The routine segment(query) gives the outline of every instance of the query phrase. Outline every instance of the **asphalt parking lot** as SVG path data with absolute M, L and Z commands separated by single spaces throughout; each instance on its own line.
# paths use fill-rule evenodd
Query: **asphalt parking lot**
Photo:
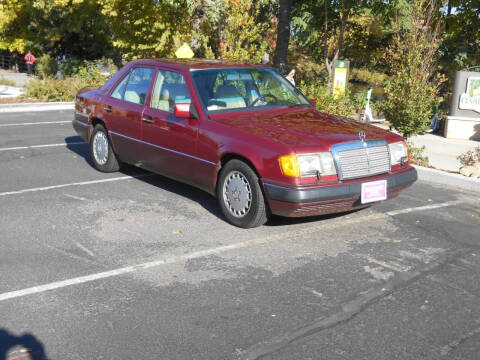
M 354 213 L 305 219 L 274 218 L 263 227 L 247 230 L 235 228 L 224 221 L 214 198 L 193 188 L 134 168 L 111 174 L 98 173 L 90 164 L 87 145 L 76 135 L 71 126 L 72 110 L 29 113 L 1 113 L 0 123 L 0 360 L 9 359 L 333 359 L 479 359 L 480 349 L 480 202 L 477 194 L 420 182 L 405 191 L 397 198 Z

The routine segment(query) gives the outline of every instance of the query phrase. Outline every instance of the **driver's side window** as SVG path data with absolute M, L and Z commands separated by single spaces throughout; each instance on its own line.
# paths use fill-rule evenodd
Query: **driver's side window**
M 191 98 L 185 80 L 182 74 L 175 72 L 164 70 L 159 70 L 156 79 L 155 84 L 152 91 L 151 108 L 172 113 L 174 112 L 174 105 L 177 103 L 191 103 Z

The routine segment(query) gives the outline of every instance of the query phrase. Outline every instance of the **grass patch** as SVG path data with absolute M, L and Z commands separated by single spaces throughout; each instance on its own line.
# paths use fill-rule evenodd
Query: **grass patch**
M 7 79 L 2 76 L 0 76 L 0 85 L 4 85 L 14 87 L 16 87 L 16 83 L 14 81 Z

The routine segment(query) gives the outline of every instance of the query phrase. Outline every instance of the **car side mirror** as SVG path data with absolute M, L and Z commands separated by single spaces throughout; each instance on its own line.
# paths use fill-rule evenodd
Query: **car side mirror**
M 317 100 L 312 98 L 313 99 L 309 99 L 313 106 L 316 107 L 317 103 Z
M 192 103 L 176 103 L 174 106 L 174 116 L 178 118 L 188 118 L 199 119 L 199 117 L 197 111 L 195 107 Z

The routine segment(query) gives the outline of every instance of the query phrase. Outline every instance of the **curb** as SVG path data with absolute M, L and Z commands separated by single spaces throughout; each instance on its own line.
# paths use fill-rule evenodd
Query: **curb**
M 21 112 L 43 111 L 60 110 L 74 110 L 74 102 L 45 102 L 43 103 L 31 103 L 9 104 L 0 104 L 0 113 Z
M 477 179 L 465 177 L 459 174 L 454 174 L 434 169 L 413 165 L 413 166 L 417 171 L 418 179 L 424 181 L 438 184 L 445 185 L 466 190 L 480 193 L 480 178 Z

